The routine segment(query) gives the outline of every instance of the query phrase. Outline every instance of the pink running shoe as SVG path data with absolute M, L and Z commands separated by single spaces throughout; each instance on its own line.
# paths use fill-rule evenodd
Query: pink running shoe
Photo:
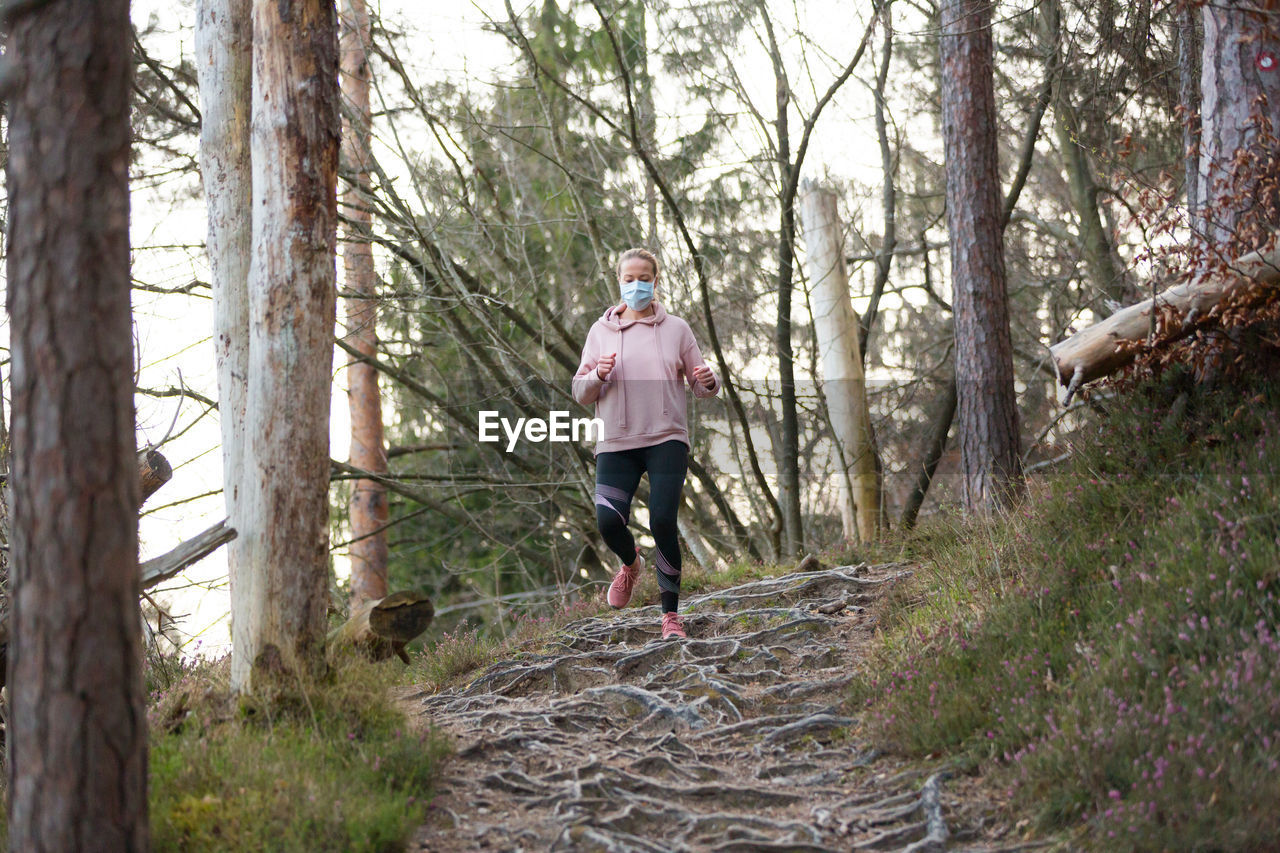
M 673 638 L 686 639 L 688 638 L 683 628 L 682 621 L 677 612 L 667 612 L 663 614 L 662 623 L 662 636 L 664 640 Z
M 624 566 L 620 568 L 609 586 L 607 593 L 607 602 L 613 609 L 621 609 L 627 606 L 632 596 L 634 587 L 642 572 L 644 565 L 643 559 L 637 550 L 635 561 L 631 567 Z

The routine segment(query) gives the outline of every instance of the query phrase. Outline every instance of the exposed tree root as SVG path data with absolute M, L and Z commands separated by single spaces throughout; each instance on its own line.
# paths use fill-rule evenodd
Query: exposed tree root
M 854 666 L 869 642 L 875 625 L 862 606 L 885 584 L 910 573 L 906 564 L 837 567 L 762 580 L 688 599 L 683 607 L 689 641 L 661 641 L 659 610 L 651 606 L 571 623 L 542 652 L 495 663 L 463 688 L 411 699 L 430 723 L 455 735 L 458 751 L 433 807 L 434 820 L 420 831 L 415 850 L 712 851 L 944 850 L 949 837 L 939 773 L 920 786 L 918 769 L 902 772 L 859 741 L 845 701 Z

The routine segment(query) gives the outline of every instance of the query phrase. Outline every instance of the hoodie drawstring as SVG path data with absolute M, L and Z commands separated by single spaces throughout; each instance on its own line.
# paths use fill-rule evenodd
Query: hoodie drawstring
M 656 351 L 659 353 L 663 353 L 660 331 L 660 324 L 654 323 L 652 327 L 654 331 Z M 667 394 L 663 393 L 662 397 L 663 401 L 663 414 L 665 417 L 668 413 L 667 400 Z
M 626 425 L 625 379 L 618 382 L 618 390 L 620 402 L 621 413 L 621 419 L 620 428 L 625 431 Z M 624 337 L 623 330 L 619 328 L 618 335 L 618 349 L 615 367 L 625 364 L 623 357 Z

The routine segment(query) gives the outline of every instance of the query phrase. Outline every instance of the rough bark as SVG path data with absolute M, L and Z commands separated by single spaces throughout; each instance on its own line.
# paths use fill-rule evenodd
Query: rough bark
M 55 5 L 33 5 L 13 13 L 7 54 L 15 75 L 10 117 L 8 303 L 13 345 L 13 545 L 11 680 L 8 749 L 10 850 L 147 850 L 146 735 L 137 598 L 137 510 L 141 499 L 134 440 L 128 177 L 130 142 L 131 29 L 128 0 L 65 0 Z
M 252 61 L 251 0 L 198 0 L 195 33 L 196 60 L 202 113 L 200 149 L 201 167 L 208 219 L 207 251 L 211 268 L 214 311 L 215 358 L 222 451 L 223 497 L 228 524 L 242 534 L 227 547 L 227 558 L 232 604 L 232 648 L 249 645 L 247 612 L 258 595 L 255 576 L 247 570 L 247 546 L 255 534 L 254 527 L 266 521 L 241 513 L 245 496 L 245 423 L 249 365 L 249 306 L 248 279 L 251 251 L 252 177 L 250 159 L 250 128 Z
M 860 320 L 851 302 L 843 252 L 843 233 L 835 193 L 808 182 L 801 186 L 800 204 L 805 236 L 814 323 L 821 360 L 823 387 L 832 425 L 838 442 L 842 468 L 840 482 L 842 501 L 850 510 L 842 513 L 846 538 L 866 542 L 877 538 L 882 523 L 880 489 L 862 359 Z
M 1203 6 L 1200 157 L 1197 182 L 1202 205 L 1205 237 L 1218 254 L 1227 258 L 1264 248 L 1264 242 L 1273 238 L 1275 222 L 1261 222 L 1246 213 L 1255 209 L 1259 176 L 1251 174 L 1275 145 L 1274 133 L 1280 132 L 1280 43 L 1266 29 L 1274 15 L 1258 11 L 1256 5 L 1237 0 Z
M 339 138 L 337 22 L 333 5 L 319 0 L 283 4 L 267 0 L 255 0 L 253 11 L 253 83 L 251 137 L 253 173 L 253 251 L 249 276 L 250 350 L 243 514 L 264 520 L 260 528 L 247 533 L 245 574 L 252 574 L 253 597 L 233 613 L 233 621 L 247 622 L 241 643 L 233 648 L 232 684 L 239 691 L 253 690 L 256 681 L 278 670 L 307 677 L 323 671 L 328 570 L 327 537 L 329 464 L 328 441 L 330 386 L 335 315 L 336 180 Z
M 1189 2 L 1184 2 L 1178 10 L 1178 38 L 1179 96 L 1183 113 L 1184 191 L 1189 223 L 1193 231 L 1200 231 L 1197 219 L 1201 198 L 1201 189 L 1199 185 L 1199 157 L 1200 87 L 1199 83 L 1201 39 L 1197 22 L 1196 8 Z
M 346 297 L 347 341 L 362 354 L 373 357 L 377 352 L 377 319 L 376 278 L 370 238 L 371 228 L 369 151 L 371 114 L 368 54 L 370 19 L 364 0 L 343 0 L 340 38 L 342 91 L 344 102 L 342 158 L 351 178 L 341 200 L 346 221 L 343 251 Z M 386 488 L 376 480 L 355 480 L 349 512 L 353 543 L 349 549 L 351 564 L 350 587 L 351 608 L 354 613 L 364 602 L 380 600 L 387 595 L 388 542 L 385 529 L 390 515 Z M 350 358 L 347 367 L 350 420 L 350 463 L 356 467 L 383 475 L 388 471 L 378 371 L 365 360 Z
M 992 508 L 1006 503 L 1018 493 L 1022 480 L 1001 226 L 1001 199 L 997 168 L 996 125 L 992 72 L 991 7 L 982 0 L 947 0 L 942 7 L 942 97 L 947 183 L 947 203 L 954 303 L 957 387 L 965 505 L 972 510 Z

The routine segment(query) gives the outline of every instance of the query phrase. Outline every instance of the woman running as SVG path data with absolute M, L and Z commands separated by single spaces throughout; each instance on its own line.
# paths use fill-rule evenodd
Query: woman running
M 620 255 L 617 271 L 623 304 L 610 306 L 590 330 L 572 386 L 574 398 L 583 405 L 595 403 L 597 415 L 604 423 L 603 438 L 595 446 L 597 465 L 595 500 L 598 527 L 607 545 L 623 563 L 606 592 L 609 605 L 620 609 L 627 605 L 645 563 L 628 528 L 630 505 L 642 475 L 648 473 L 650 485 L 649 522 L 657 547 L 654 555 L 663 610 L 662 638 L 687 638 L 677 611 L 681 572 L 681 557 L 677 533 L 677 515 L 686 474 L 689 444 L 683 380 L 687 379 L 696 397 L 712 397 L 721 390 L 717 377 L 705 363 L 688 323 L 667 313 L 655 296 L 660 264 L 651 252 L 633 247 Z

